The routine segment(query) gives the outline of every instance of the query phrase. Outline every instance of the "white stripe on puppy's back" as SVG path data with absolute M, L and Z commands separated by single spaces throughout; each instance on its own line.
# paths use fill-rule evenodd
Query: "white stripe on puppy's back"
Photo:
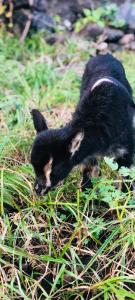
M 105 78 L 98 79 L 94 84 L 91 89 L 92 92 L 96 87 L 105 82 L 111 83 L 115 85 L 117 84 L 112 80 L 108 78 L 104 77 Z

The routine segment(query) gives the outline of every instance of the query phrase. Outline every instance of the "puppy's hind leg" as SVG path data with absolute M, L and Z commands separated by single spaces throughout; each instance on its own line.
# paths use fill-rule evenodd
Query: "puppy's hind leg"
M 88 188 L 92 188 L 91 176 L 92 177 L 98 177 L 100 174 L 100 172 L 97 161 L 94 157 L 93 159 L 89 159 L 88 161 L 88 159 L 83 162 L 81 170 L 82 171 L 82 175 L 81 190 L 84 191 Z
M 133 160 L 132 155 L 127 155 L 129 154 L 125 155 L 122 157 L 120 157 L 116 160 L 118 164 L 118 169 L 121 169 L 119 168 L 123 166 L 129 168 L 130 168 L 133 163 Z M 122 181 L 119 187 L 123 192 L 127 192 L 129 190 L 127 189 L 133 190 L 133 184 L 132 186 L 130 182 L 126 183 L 126 179 L 128 180 L 130 179 L 128 175 L 126 178 L 125 177 L 123 178 L 122 176 Z M 125 179 L 125 183 L 124 180 L 124 178 Z

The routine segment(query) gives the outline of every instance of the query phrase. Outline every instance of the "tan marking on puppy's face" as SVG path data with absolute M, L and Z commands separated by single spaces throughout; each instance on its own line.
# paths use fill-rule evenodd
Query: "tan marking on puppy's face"
M 72 157 L 76 152 L 77 151 L 78 151 L 81 145 L 81 143 L 83 140 L 84 136 L 84 132 L 80 132 L 78 133 L 77 133 L 75 137 L 73 139 L 69 148 L 69 150 L 71 154 Z
M 51 182 L 50 175 L 52 171 L 52 166 L 53 158 L 50 158 L 49 162 L 45 165 L 43 171 L 44 169 L 44 173 L 46 180 L 46 188 L 51 187 Z

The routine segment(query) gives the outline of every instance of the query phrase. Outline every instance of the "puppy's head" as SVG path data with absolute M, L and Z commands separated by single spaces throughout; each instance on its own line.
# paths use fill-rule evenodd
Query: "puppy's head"
M 37 135 L 33 144 L 31 155 L 31 162 L 35 172 L 36 177 L 35 182 L 35 190 L 38 195 L 42 195 L 46 194 L 49 190 L 55 186 L 68 175 L 72 168 L 71 158 L 77 150 L 77 148 L 79 145 L 79 139 L 80 135 L 77 134 L 72 140 L 64 137 L 63 130 L 57 129 L 48 129 L 46 122 L 42 114 L 37 110 L 32 110 L 31 114 L 32 114 L 34 125 L 37 132 Z

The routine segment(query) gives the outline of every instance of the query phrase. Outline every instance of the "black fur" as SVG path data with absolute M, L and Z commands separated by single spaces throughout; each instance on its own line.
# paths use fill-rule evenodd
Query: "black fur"
M 134 130 L 133 125 L 133 118 L 135 114 L 134 104 L 132 98 L 132 90 L 129 83 L 126 78 L 124 69 L 121 63 L 111 55 L 107 54 L 108 55 L 99 55 L 89 60 L 86 66 L 82 80 L 80 100 L 77 106 L 71 122 L 62 128 L 58 129 L 47 129 L 46 123 L 39 111 L 34 110 L 32 113 L 35 127 L 38 133 L 38 134 L 34 142 L 31 154 L 31 162 L 34 168 L 36 175 L 36 184 L 38 184 L 37 193 L 42 195 L 42 190 L 46 188 L 46 180 L 43 169 L 50 159 L 53 158 L 52 167 L 52 171 L 50 176 L 51 180 L 51 186 L 45 190 L 45 194 L 51 188 L 55 186 L 58 182 L 67 176 L 74 166 L 85 163 L 86 167 L 83 171 L 83 186 L 87 186 L 86 179 L 88 180 L 88 176 L 86 176 L 87 165 L 86 161 L 95 161 L 98 156 L 110 155 L 115 157 L 119 165 L 130 167 L 133 161 L 134 145 L 134 141 L 133 134 Z M 77 150 L 73 156 L 70 152 L 73 140 L 79 132 L 83 132 L 84 136 L 78 151 Z M 111 79 L 115 83 L 105 82 L 102 83 L 91 91 L 94 84 L 97 80 L 104 77 Z M 124 149 L 126 153 L 124 153 L 119 149 Z

